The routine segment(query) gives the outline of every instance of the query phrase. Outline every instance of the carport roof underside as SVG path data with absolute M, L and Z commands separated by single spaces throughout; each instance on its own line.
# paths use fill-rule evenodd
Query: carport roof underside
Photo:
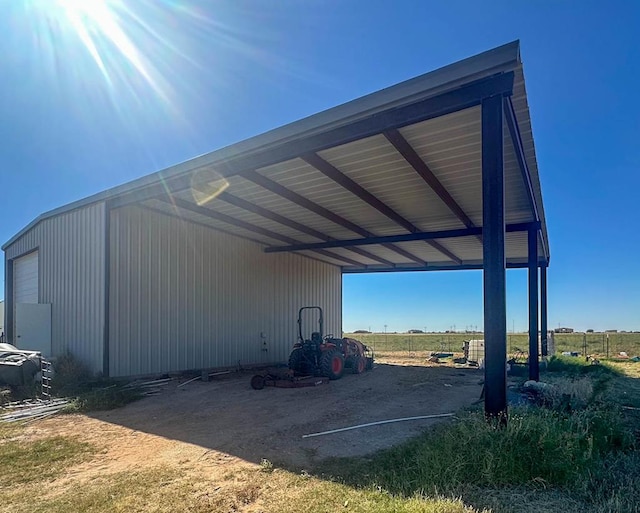
M 539 266 L 548 266 L 549 254 L 541 191 L 518 41 L 513 42 L 296 122 L 42 215 L 34 222 L 104 199 L 111 208 L 135 204 L 250 239 L 263 245 L 266 252 L 292 251 L 339 266 L 346 272 L 483 268 L 482 148 L 482 99 L 503 96 L 503 138 L 505 205 L 505 250 L 507 267 L 527 267 L 529 230 L 537 229 Z

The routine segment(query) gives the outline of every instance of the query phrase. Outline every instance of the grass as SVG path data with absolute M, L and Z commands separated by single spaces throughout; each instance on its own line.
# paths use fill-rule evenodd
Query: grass
M 324 463 L 318 472 L 327 477 L 357 488 L 384 490 L 397 497 L 413 498 L 418 495 L 458 497 L 477 508 L 492 508 L 496 511 L 533 512 L 546 511 L 636 512 L 640 501 L 640 454 L 637 450 L 637 442 L 640 438 L 640 411 L 620 409 L 626 403 L 638 401 L 636 392 L 640 392 L 639 379 L 624 373 L 628 369 L 637 369 L 631 364 L 592 365 L 576 358 L 552 358 L 549 370 L 542 376 L 562 396 L 568 396 L 571 402 L 549 401 L 546 408 L 534 407 L 511 408 L 508 425 L 504 430 L 488 424 L 481 412 L 466 412 L 449 424 L 441 424 L 408 443 L 377 454 L 370 458 L 336 459 Z M 628 395 L 621 394 L 626 388 Z
M 9 477 L 0 491 L 0 510 L 14 513 L 125 512 L 160 513 L 174 511 L 204 512 L 225 511 L 257 511 L 289 513 L 351 512 L 462 513 L 516 513 L 560 512 L 565 513 L 636 512 L 640 503 L 640 452 L 636 449 L 640 431 L 640 411 L 622 407 L 636 407 L 640 398 L 640 367 L 626 361 L 592 365 L 579 358 L 553 358 L 542 377 L 561 397 L 569 396 L 569 409 L 565 401 L 546 401 L 546 407 L 511 407 L 508 426 L 504 430 L 486 422 L 481 411 L 462 411 L 453 422 L 440 424 L 404 444 L 366 458 L 332 459 L 313 469 L 283 469 L 265 460 L 259 465 L 244 467 L 213 477 L 197 466 L 187 471 L 176 465 L 97 475 L 80 483 L 70 480 L 56 480 L 66 469 L 92 456 L 94 448 L 62 437 L 22 443 L 21 427 L 0 427 L 0 474 Z
M 0 474 L 2 478 L 0 488 L 15 485 L 25 485 L 33 482 L 50 480 L 61 474 L 67 468 L 84 460 L 93 452 L 90 445 L 64 437 L 53 437 L 29 442 L 25 442 L 10 436 L 6 436 L 0 443 Z M 20 430 L 16 426 L 11 434 L 15 435 Z
M 33 501 L 34 485 L 27 486 L 5 495 L 4 499 L 10 501 L 12 513 L 65 513 L 81 511 L 87 513 L 114 512 L 143 512 L 166 513 L 177 511 L 187 511 L 195 513 L 241 511 L 245 509 L 285 513 L 300 513 L 346 511 L 360 513 L 370 512 L 375 513 L 389 512 L 400 513 L 477 513 L 475 509 L 465 505 L 458 499 L 435 498 L 425 499 L 418 497 L 407 499 L 396 497 L 378 490 L 357 490 L 345 485 L 330 482 L 304 475 L 297 475 L 281 470 L 276 470 L 267 476 L 255 470 L 246 470 L 235 474 L 231 480 L 216 483 L 197 481 L 169 467 L 158 467 L 144 471 L 122 472 L 97 478 L 80 486 L 68 487 L 60 493 L 56 493 L 42 501 Z
M 119 384 L 112 384 L 103 387 L 101 386 L 94 388 L 88 386 L 85 390 L 76 392 L 61 413 L 77 413 L 115 409 L 126 405 L 143 397 L 138 389 L 125 389 Z M 101 385 L 106 383 L 99 383 Z
M 69 404 L 64 408 L 63 413 L 78 413 L 103 410 L 108 410 L 121 407 L 142 397 L 140 390 L 132 388 L 125 388 L 123 382 L 94 375 L 86 365 L 69 352 L 58 357 L 54 364 L 54 373 L 52 383 L 52 392 L 54 396 L 66 398 L 70 400 Z M 40 386 L 34 382 L 27 386 L 10 388 L 6 387 L 0 388 L 0 406 L 9 402 L 36 398 L 40 391 Z
M 70 403 L 64 408 L 63 413 L 75 413 L 114 409 L 125 405 L 141 398 L 140 390 L 123 388 L 123 383 L 109 379 L 100 378 L 93 375 L 88 367 L 81 361 L 77 359 L 69 352 L 56 359 L 52 387 L 54 395 L 70 398 Z
M 484 337 L 483 333 L 440 333 L 410 334 L 392 333 L 384 334 L 377 333 L 373 334 L 344 334 L 347 336 L 355 338 L 372 347 L 377 351 L 435 351 L 462 352 L 463 340 L 480 339 Z M 554 334 L 557 354 L 567 351 L 583 352 L 583 343 L 586 336 L 587 348 L 587 354 L 606 355 L 606 334 L 598 333 L 574 333 L 570 334 Z M 640 333 L 609 333 L 609 356 L 614 357 L 622 351 L 626 352 L 630 357 L 640 355 Z M 528 333 L 509 333 L 507 339 L 508 353 L 514 354 L 520 349 L 527 351 L 528 345 Z
M 336 476 L 350 484 L 380 487 L 392 493 L 410 497 L 418 493 L 456 493 L 462 484 L 483 487 L 526 485 L 541 486 L 571 484 L 609 451 L 629 449 L 632 443 L 617 415 L 591 410 L 570 414 L 563 414 L 552 410 L 520 408 L 511 411 L 507 428 L 503 429 L 487 424 L 482 413 L 476 412 L 463 415 L 452 424 L 442 424 L 401 447 L 382 452 L 369 460 L 333 460 L 323 469 L 325 473 Z

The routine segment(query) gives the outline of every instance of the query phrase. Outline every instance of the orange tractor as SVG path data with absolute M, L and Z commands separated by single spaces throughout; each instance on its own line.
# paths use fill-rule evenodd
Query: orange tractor
M 335 338 L 331 335 L 324 336 L 323 331 L 324 320 L 322 308 L 317 306 L 302 307 L 298 313 L 298 324 L 299 338 L 289 357 L 289 367 L 297 376 L 324 376 L 332 380 L 339 379 L 346 369 L 350 369 L 352 373 L 359 374 L 372 368 L 374 359 L 373 351 L 358 340 L 347 338 Z M 318 311 L 318 331 L 311 332 L 309 338 L 305 338 L 305 328 L 303 318 L 304 311 L 314 311 Z

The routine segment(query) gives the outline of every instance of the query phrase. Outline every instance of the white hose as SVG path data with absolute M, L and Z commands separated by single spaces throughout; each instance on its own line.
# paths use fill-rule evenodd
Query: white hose
M 326 435 L 345 431 L 363 428 L 378 425 L 399 422 L 416 420 L 436 418 L 449 417 L 454 416 L 454 413 L 447 413 L 443 414 L 438 414 L 418 416 L 394 419 L 386 420 L 363 424 L 321 432 L 303 435 L 302 438 L 306 438 Z

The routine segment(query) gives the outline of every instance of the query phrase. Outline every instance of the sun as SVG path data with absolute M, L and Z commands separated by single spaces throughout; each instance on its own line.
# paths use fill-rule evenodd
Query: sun
M 62 16 L 66 18 L 70 26 L 91 56 L 107 81 L 111 82 L 113 73 L 109 63 L 121 58 L 146 81 L 161 98 L 167 100 L 166 93 L 163 88 L 157 72 L 150 61 L 143 53 L 131 36 L 145 27 L 137 23 L 137 16 L 120 0 L 54 0 Z
M 150 25 L 148 19 L 158 19 L 161 12 L 165 19 L 171 19 L 164 3 L 150 0 L 138 0 L 131 2 L 120 0 L 24 0 L 24 16 L 30 20 L 31 36 L 34 43 L 34 55 L 50 59 L 42 63 L 51 63 L 51 73 L 58 73 L 61 69 L 57 63 L 64 63 L 65 69 L 72 69 L 75 76 L 83 80 L 96 74 L 86 66 L 94 64 L 104 82 L 99 86 L 108 88 L 112 93 L 125 87 L 129 93 L 138 98 L 145 98 L 150 90 L 165 103 L 170 104 L 171 86 L 163 74 L 170 65 L 171 52 L 167 51 L 171 32 Z M 94 81 L 92 86 L 99 85 Z

